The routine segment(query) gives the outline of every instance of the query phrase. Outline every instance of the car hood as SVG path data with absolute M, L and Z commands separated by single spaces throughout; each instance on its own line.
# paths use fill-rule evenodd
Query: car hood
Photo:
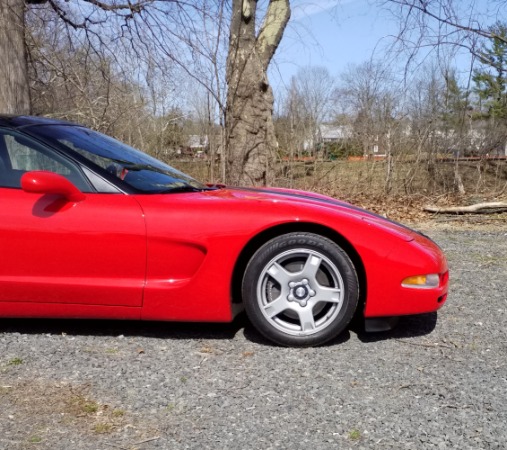
M 364 209 L 340 200 L 317 193 L 291 189 L 275 188 L 225 187 L 221 186 L 218 190 L 207 192 L 218 196 L 232 198 L 243 201 L 252 201 L 283 202 L 301 207 L 309 207 L 313 206 L 324 207 L 343 214 L 351 215 L 368 223 L 397 235 L 405 241 L 410 241 L 414 240 L 416 234 L 420 233 L 406 226 Z

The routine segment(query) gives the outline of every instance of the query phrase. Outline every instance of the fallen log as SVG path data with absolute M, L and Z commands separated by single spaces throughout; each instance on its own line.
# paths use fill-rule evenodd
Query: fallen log
M 426 206 L 422 209 L 427 212 L 438 213 L 459 214 L 470 213 L 489 214 L 507 211 L 507 202 L 488 202 L 486 203 L 480 203 L 468 206 L 446 207 Z

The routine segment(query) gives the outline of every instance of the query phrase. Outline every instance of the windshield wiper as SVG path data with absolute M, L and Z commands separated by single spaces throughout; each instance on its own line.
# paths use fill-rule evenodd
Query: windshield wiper
M 154 192 L 158 194 L 161 193 L 175 193 L 196 192 L 201 192 L 206 191 L 215 190 L 215 188 L 205 187 L 195 187 L 190 185 L 187 185 L 183 186 L 178 186 L 164 189 Z

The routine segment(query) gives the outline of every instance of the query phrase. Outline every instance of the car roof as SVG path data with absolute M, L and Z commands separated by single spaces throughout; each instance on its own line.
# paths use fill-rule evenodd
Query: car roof
M 27 126 L 38 125 L 77 125 L 66 121 L 41 117 L 32 116 L 16 115 L 6 115 L 0 114 L 0 126 L 4 127 L 13 128 L 19 128 Z

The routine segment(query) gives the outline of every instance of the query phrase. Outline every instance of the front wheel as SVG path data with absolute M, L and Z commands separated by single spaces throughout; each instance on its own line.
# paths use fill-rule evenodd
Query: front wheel
M 339 335 L 349 323 L 357 307 L 359 290 L 357 275 L 353 264 L 344 250 L 331 240 L 319 235 L 308 233 L 289 233 L 270 240 L 257 251 L 248 263 L 243 280 L 242 293 L 247 315 L 257 330 L 267 338 L 281 345 L 290 346 L 310 346 L 319 345 Z

